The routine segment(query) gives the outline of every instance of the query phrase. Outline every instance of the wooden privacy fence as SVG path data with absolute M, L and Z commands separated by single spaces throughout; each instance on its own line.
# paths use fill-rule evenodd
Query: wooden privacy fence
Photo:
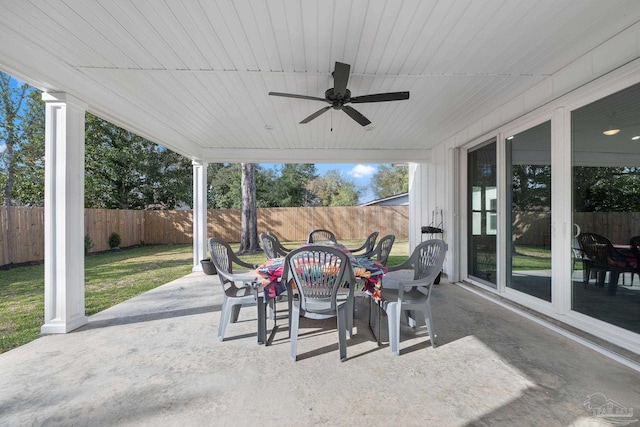
M 120 246 L 123 247 L 138 245 L 144 242 L 145 230 L 145 211 L 139 210 L 118 210 L 96 209 L 85 209 L 85 235 L 90 237 L 93 243 L 93 246 L 90 251 L 95 252 L 109 250 L 110 248 L 108 243 L 109 237 L 113 232 L 117 233 L 121 238 Z
M 371 232 L 377 229 L 381 236 L 393 234 L 400 238 L 408 238 L 408 206 L 368 206 L 360 207 L 258 208 L 258 232 L 273 231 L 284 240 L 293 241 L 305 240 L 309 231 L 318 228 L 326 228 L 332 230 L 340 240 L 363 239 Z M 108 239 L 112 232 L 120 234 L 122 247 L 144 244 L 183 244 L 192 242 L 192 211 L 154 211 L 85 209 L 85 234 L 94 242 L 90 252 L 109 250 Z M 43 260 L 44 256 L 44 208 L 0 206 L 0 266 Z M 640 213 L 618 212 L 576 212 L 573 220 L 584 232 L 594 232 L 605 236 L 615 243 L 627 243 L 631 236 L 640 235 Z M 537 212 L 519 213 L 515 220 L 515 230 L 516 244 L 529 245 L 549 245 L 550 214 Z M 239 242 L 241 233 L 241 210 L 208 210 L 208 237 L 216 236 L 232 242 Z
M 379 231 L 381 236 L 393 234 L 400 238 L 408 238 L 408 206 L 367 206 L 358 207 L 258 208 L 258 232 L 272 231 L 285 240 L 305 240 L 309 231 L 318 228 L 332 229 L 339 239 L 363 239 L 373 231 Z M 85 209 L 85 234 L 94 243 L 91 252 L 109 250 L 108 239 L 112 232 L 118 233 L 122 240 L 120 246 L 124 247 L 142 244 L 179 244 L 192 242 L 192 211 L 154 211 Z M 44 209 L 40 208 L 0 206 L 0 265 L 15 264 L 42 260 L 44 256 Z M 239 242 L 241 234 L 241 210 L 208 210 L 208 237 L 216 236 L 231 242 Z
M 0 265 L 40 260 L 44 259 L 44 208 L 19 207 L 10 207 L 0 206 Z
M 636 212 L 574 212 L 572 221 L 580 227 L 581 232 L 591 232 L 604 236 L 614 243 L 627 244 L 632 236 L 640 236 L 640 213 Z M 521 212 L 514 217 L 514 229 L 515 243 L 522 245 L 537 245 L 550 247 L 551 214 L 547 212 Z M 574 227 L 571 233 L 575 233 Z
M 602 235 L 606 237 L 614 243 L 624 244 L 628 244 L 631 237 L 640 235 L 640 213 L 636 212 L 582 212 L 580 213 L 574 213 L 574 223 L 578 225 L 582 232 L 590 232 Z
M 257 213 L 258 233 L 272 231 L 283 240 L 290 241 L 306 240 L 308 234 L 312 229 L 323 228 L 332 230 L 339 239 L 364 239 L 372 231 L 379 231 L 381 236 L 388 234 L 395 234 L 397 238 L 408 238 L 408 206 L 367 206 L 365 207 L 310 207 L 288 208 L 259 208 Z M 145 211 L 145 243 L 192 243 L 192 211 Z M 231 242 L 239 242 L 241 237 L 241 210 L 221 209 L 208 211 L 208 230 L 207 237 L 215 236 Z

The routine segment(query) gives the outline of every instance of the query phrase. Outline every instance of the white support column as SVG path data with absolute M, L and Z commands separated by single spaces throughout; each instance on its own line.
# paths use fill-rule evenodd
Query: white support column
M 42 97 L 46 104 L 45 145 L 45 313 L 44 324 L 41 328 L 42 334 L 57 333 L 66 333 L 86 324 L 84 292 L 84 191 L 85 117 L 86 105 L 74 97 L 64 93 L 43 93 Z
M 408 167 L 409 183 L 408 189 L 409 193 L 409 228 L 408 232 L 409 240 L 409 255 L 413 250 L 421 241 L 421 225 L 423 225 L 422 213 L 426 196 L 426 187 L 423 179 L 421 180 L 423 164 L 409 163 Z
M 460 150 L 457 148 L 449 148 L 447 163 L 447 179 L 445 184 L 447 185 L 446 195 L 445 211 L 448 212 L 445 222 L 445 231 L 447 234 L 449 268 L 447 268 L 447 276 L 450 281 L 455 282 L 459 281 L 460 239 L 460 228 L 459 224 L 460 216 L 460 197 L 461 193 L 460 180 Z
M 202 271 L 200 260 L 208 258 L 207 253 L 207 193 L 207 163 L 195 159 L 192 163 L 193 167 L 193 267 L 192 271 Z
M 571 129 L 571 112 L 561 107 L 555 110 L 552 119 L 551 151 L 552 161 L 552 180 L 551 185 L 552 191 L 551 210 L 552 216 L 551 227 L 552 235 L 551 239 L 552 269 L 552 292 L 551 301 L 556 312 L 560 314 L 566 314 L 571 311 L 572 295 L 572 260 L 570 248 L 572 244 L 571 240 L 573 235 L 572 204 L 572 198 L 565 195 L 572 194 L 572 152 Z

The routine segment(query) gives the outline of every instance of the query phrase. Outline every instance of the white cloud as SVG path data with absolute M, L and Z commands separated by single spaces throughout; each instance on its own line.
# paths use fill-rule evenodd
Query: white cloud
M 374 166 L 358 164 L 354 167 L 347 173 L 354 178 L 362 178 L 371 177 L 378 170 Z

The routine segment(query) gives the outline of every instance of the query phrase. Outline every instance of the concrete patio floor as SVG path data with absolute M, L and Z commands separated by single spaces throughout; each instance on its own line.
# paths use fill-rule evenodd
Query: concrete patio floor
M 279 311 L 281 327 L 270 347 L 256 345 L 256 307 L 243 307 L 239 323 L 229 325 L 224 343 L 216 340 L 222 292 L 216 276 L 193 273 L 90 317 L 85 327 L 65 335 L 45 336 L 0 356 L 0 424 L 4 426 L 42 425 L 51 426 L 151 425 L 156 426 L 291 426 L 326 425 L 375 426 L 379 425 L 428 426 L 505 425 L 566 426 L 614 425 L 615 420 L 593 415 L 593 409 L 607 403 L 637 413 L 616 421 L 636 420 L 640 414 L 640 373 L 455 284 L 443 283 L 435 287 L 432 303 L 438 347 L 430 347 L 425 329 L 403 329 L 400 357 L 392 356 L 387 345 L 378 347 L 368 327 L 368 305 L 365 298 L 358 298 L 356 317 L 357 334 L 348 342 L 347 361 L 339 362 L 335 321 L 302 321 L 297 362 L 290 361 L 285 312 Z

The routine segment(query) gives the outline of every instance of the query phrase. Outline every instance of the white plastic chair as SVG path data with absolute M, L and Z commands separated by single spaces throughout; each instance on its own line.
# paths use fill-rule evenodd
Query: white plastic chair
M 351 249 L 352 248 L 348 248 L 351 253 L 358 256 L 363 257 L 367 257 L 372 256 L 374 251 L 375 245 L 379 232 L 377 231 L 370 234 L 365 241 L 360 247 Z M 358 252 L 362 252 L 361 254 L 357 254 Z
M 282 278 L 286 280 L 291 310 L 290 315 L 291 359 L 296 361 L 297 342 L 300 316 L 313 319 L 325 319 L 337 316 L 337 325 L 339 340 L 339 353 L 341 362 L 346 359 L 346 338 L 347 332 L 351 338 L 353 323 L 354 299 L 355 278 L 348 256 L 343 252 L 331 247 L 311 245 L 294 250 L 286 256 Z M 297 299 L 294 295 L 291 280 L 296 285 Z
M 218 277 L 222 286 L 224 295 L 218 332 L 218 340 L 223 341 L 227 325 L 237 321 L 241 307 L 248 304 L 255 304 L 257 295 L 255 288 L 259 281 L 259 277 L 255 271 L 233 272 L 233 263 L 251 269 L 257 268 L 257 265 L 247 263 L 239 259 L 233 252 L 228 243 L 221 239 L 215 238 L 209 238 L 208 244 L 212 262 L 216 268 Z
M 317 229 L 310 232 L 307 239 L 307 243 L 311 244 L 318 243 L 333 242 L 337 242 L 336 238 L 334 233 L 328 230 L 324 229 Z
M 279 250 L 280 251 L 286 253 L 290 252 L 292 249 L 284 247 L 281 242 L 280 238 L 274 233 L 271 231 L 267 231 L 266 234 L 272 237 L 277 242 L 277 246 Z
M 267 259 L 284 258 L 289 251 L 286 251 L 275 237 L 269 234 L 261 233 L 259 237 L 264 252 Z
M 431 289 L 436 278 L 441 272 L 446 252 L 446 245 L 442 240 L 432 239 L 421 243 L 416 247 L 408 260 L 398 266 L 388 267 L 389 272 L 412 267 L 414 271 L 414 280 L 400 281 L 396 289 L 385 287 L 384 281 L 381 290 L 381 305 L 388 317 L 388 327 L 389 341 L 392 354 L 399 355 L 400 322 L 402 311 L 409 311 L 414 312 L 421 311 L 425 319 L 432 347 L 435 347 L 435 332 L 430 307 Z
M 380 239 L 377 244 L 375 248 L 369 254 L 369 256 L 356 256 L 359 258 L 368 258 L 376 260 L 385 266 L 387 262 L 395 240 L 395 235 L 387 235 Z

